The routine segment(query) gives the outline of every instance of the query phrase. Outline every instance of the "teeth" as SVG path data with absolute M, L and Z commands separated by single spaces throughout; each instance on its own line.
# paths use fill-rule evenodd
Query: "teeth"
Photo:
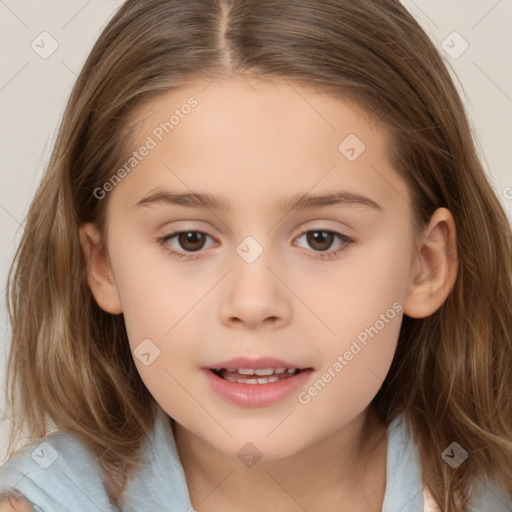
M 253 375 L 255 374 L 255 370 L 253 369 L 238 369 L 237 372 L 243 375 Z
M 232 382 L 248 384 L 265 384 L 278 381 L 278 380 L 282 380 L 280 378 L 275 376 L 266 378 L 250 379 L 245 380 L 243 379 L 236 379 L 232 377 L 225 375 L 224 379 L 229 381 Z
M 257 379 L 258 383 L 260 384 L 264 384 L 277 381 L 280 380 L 279 378 L 274 376 L 274 377 L 265 378 L 261 378 Z
M 226 368 L 223 372 L 221 369 L 222 378 L 228 381 L 232 382 L 248 384 L 265 384 L 278 381 L 292 376 L 300 371 L 295 368 L 288 369 L 284 368 L 250 369 L 246 369 Z M 239 378 L 243 376 L 247 376 L 247 378 Z M 282 375 L 286 372 L 286 376 Z
M 268 368 L 270 369 L 255 369 L 255 374 L 261 376 L 268 376 L 273 374 L 274 373 L 274 369 L 272 368 Z
M 250 375 L 265 376 L 269 376 L 275 374 L 281 374 L 286 371 L 290 374 L 296 373 L 297 369 L 276 368 L 256 369 L 242 368 L 238 369 L 234 368 L 226 368 L 225 370 L 230 373 L 237 373 L 241 375 Z

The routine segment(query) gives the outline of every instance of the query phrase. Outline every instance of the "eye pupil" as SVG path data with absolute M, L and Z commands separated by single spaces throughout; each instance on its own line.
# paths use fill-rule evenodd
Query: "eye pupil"
M 332 245 L 334 234 L 327 231 L 312 231 L 307 234 L 308 242 L 311 246 L 315 248 L 315 243 L 316 244 L 320 244 L 320 247 L 316 247 L 319 250 L 326 250 Z
M 199 250 L 203 247 L 204 243 L 205 237 L 204 233 L 192 231 L 190 232 L 183 232 L 178 235 L 178 239 L 179 243 L 183 249 L 193 251 Z M 196 245 L 199 244 L 199 246 Z

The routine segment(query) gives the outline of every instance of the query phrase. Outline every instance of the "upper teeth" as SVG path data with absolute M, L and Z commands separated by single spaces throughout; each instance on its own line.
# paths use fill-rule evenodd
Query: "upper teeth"
M 280 374 L 286 372 L 287 370 L 289 374 L 294 373 L 298 370 L 294 368 L 286 369 L 288 368 L 274 368 L 258 369 L 226 368 L 226 372 L 237 372 L 242 375 L 251 375 L 268 376 L 274 374 Z

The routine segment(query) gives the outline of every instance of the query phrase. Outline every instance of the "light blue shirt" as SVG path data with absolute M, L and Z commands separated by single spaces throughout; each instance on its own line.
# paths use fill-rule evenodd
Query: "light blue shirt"
M 9 460 L 0 470 L 0 493 L 16 489 L 25 496 L 36 512 L 120 512 L 111 504 L 104 487 L 103 474 L 94 456 L 74 434 L 61 431 L 49 434 L 45 439 L 31 443 Z M 183 469 L 176 447 L 172 429 L 167 415 L 160 409 L 152 436 L 144 447 L 143 464 L 127 485 L 120 502 L 122 512 L 194 512 L 190 499 Z M 382 512 L 422 512 L 424 505 L 418 453 L 409 436 L 402 417 L 396 417 L 388 428 L 387 472 L 385 495 Z M 512 512 L 512 503 L 493 486 L 487 482 L 484 493 L 480 495 L 470 512 Z

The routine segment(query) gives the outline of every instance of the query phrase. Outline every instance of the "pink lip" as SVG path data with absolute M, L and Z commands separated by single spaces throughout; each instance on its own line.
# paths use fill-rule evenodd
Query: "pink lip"
M 274 404 L 284 399 L 305 384 L 313 370 L 309 368 L 301 371 L 297 374 L 291 377 L 274 382 L 265 384 L 249 384 L 233 382 L 223 379 L 215 374 L 211 369 L 203 368 L 203 370 L 212 390 L 225 399 L 237 405 L 248 407 L 262 407 Z M 240 366 L 241 360 L 233 360 L 220 365 L 221 368 L 229 367 L 242 368 L 295 368 L 295 366 L 284 363 L 281 360 L 277 365 L 275 359 L 272 364 L 268 364 L 269 359 L 261 366 L 252 366 L 254 362 Z
M 296 368 L 300 369 L 302 368 L 294 364 L 273 358 L 267 357 L 262 357 L 254 359 L 243 357 L 238 357 L 227 361 L 218 363 L 207 367 L 207 369 L 212 369 L 219 370 L 223 368 L 250 369 L 282 368 Z

